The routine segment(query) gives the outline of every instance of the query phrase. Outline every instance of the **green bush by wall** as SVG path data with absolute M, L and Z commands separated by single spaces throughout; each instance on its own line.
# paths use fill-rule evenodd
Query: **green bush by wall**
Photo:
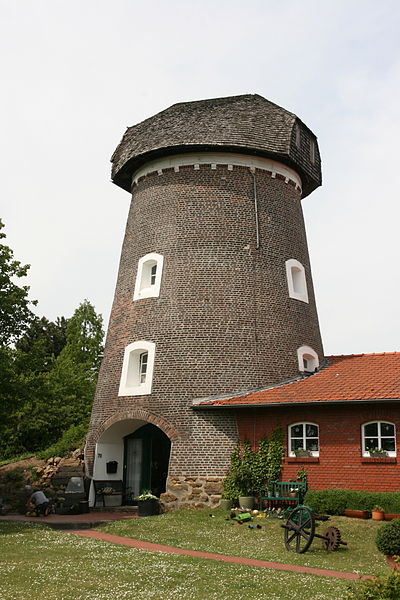
M 379 551 L 386 555 L 400 555 L 400 517 L 399 519 L 395 519 L 385 524 L 377 530 L 376 539 L 376 544 Z
M 325 490 L 309 490 L 305 496 L 304 503 L 312 508 L 316 513 L 321 514 L 339 515 L 343 514 L 345 509 L 360 510 L 367 510 L 371 511 L 375 505 L 381 505 L 384 509 L 386 513 L 400 513 L 400 492 L 374 492 L 340 489 L 327 489 Z

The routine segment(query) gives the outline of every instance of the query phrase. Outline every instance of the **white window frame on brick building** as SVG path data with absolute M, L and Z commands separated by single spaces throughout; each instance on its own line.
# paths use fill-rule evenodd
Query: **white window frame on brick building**
M 396 457 L 397 453 L 396 448 L 396 427 L 394 423 L 386 421 L 372 421 L 362 424 L 361 428 L 362 442 L 362 457 L 374 457 L 373 453 L 370 453 L 369 449 L 375 448 L 381 451 L 386 451 L 387 457 Z
M 151 394 L 154 365 L 155 349 L 155 343 L 141 340 L 130 344 L 125 348 L 118 396 L 127 396 L 146 395 Z
M 295 450 L 301 450 L 305 451 L 304 456 L 317 457 L 319 456 L 319 427 L 317 424 L 309 422 L 300 422 L 288 425 L 288 457 L 296 457 Z M 310 435 L 314 432 L 310 428 L 316 428 L 316 435 Z
M 311 347 L 307 346 L 302 346 L 297 349 L 298 365 L 300 372 L 313 373 L 319 366 L 319 360 L 318 355 Z
M 300 262 L 295 259 L 290 259 L 285 262 L 289 297 L 308 303 L 308 294 L 306 278 L 304 266 Z
M 158 297 L 160 293 L 161 281 L 163 268 L 164 258 L 162 255 L 155 253 L 149 253 L 140 258 L 138 264 L 133 299 L 134 301 L 151 297 Z

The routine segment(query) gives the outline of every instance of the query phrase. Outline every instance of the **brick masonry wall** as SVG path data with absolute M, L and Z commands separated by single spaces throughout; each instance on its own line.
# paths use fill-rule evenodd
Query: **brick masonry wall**
M 88 471 L 92 467 L 95 443 L 107 424 L 120 418 L 143 419 L 158 424 L 172 440 L 169 477 L 196 477 L 223 476 L 228 468 L 231 451 L 238 439 L 235 415 L 230 411 L 194 411 L 191 406 L 192 399 L 216 394 L 237 392 L 267 385 L 298 375 L 297 348 L 304 345 L 312 346 L 322 359 L 323 353 L 315 304 L 299 190 L 280 176 L 272 178 L 270 172 L 256 169 L 260 232 L 260 248 L 256 250 L 256 238 L 252 173 L 245 167 L 200 165 L 199 169 L 189 166 L 146 175 L 134 187 L 121 258 L 115 296 L 99 378 L 86 452 Z M 137 339 L 156 343 L 152 395 L 117 397 L 125 346 Z M 164 255 L 164 267 L 159 297 L 132 302 L 138 259 L 150 251 Z M 295 258 L 305 266 L 310 304 L 288 298 L 285 260 Z
M 310 489 L 340 488 L 375 491 L 398 491 L 400 487 L 400 473 L 396 458 L 379 459 L 362 457 L 361 444 L 361 425 L 369 421 L 380 420 L 395 423 L 397 434 L 400 430 L 400 411 L 398 405 L 379 403 L 379 405 L 352 405 L 341 407 L 324 407 L 316 406 L 308 407 L 256 408 L 249 410 L 236 411 L 241 441 L 248 440 L 254 445 L 265 435 L 269 435 L 275 425 L 280 425 L 285 433 L 285 457 L 283 465 L 282 480 L 286 481 L 296 477 L 297 470 L 304 466 L 308 472 L 308 481 Z M 311 422 L 319 425 L 320 445 L 320 458 L 288 458 L 288 426 L 297 422 Z

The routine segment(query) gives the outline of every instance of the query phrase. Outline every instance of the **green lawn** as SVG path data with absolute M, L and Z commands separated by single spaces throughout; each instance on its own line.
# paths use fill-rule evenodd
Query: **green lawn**
M 95 540 L 86 539 L 64 532 L 52 530 L 40 524 L 0 522 L 0 600 L 178 600 L 243 600 L 286 600 L 294 597 L 298 600 L 336 600 L 345 598 L 348 582 L 337 579 L 241 566 L 182 556 L 146 552 Z M 343 538 L 350 543 L 348 548 L 335 553 L 324 553 L 317 539 L 309 552 L 302 556 L 287 553 L 283 548 L 281 522 L 260 520 L 262 530 L 252 530 L 224 520 L 225 513 L 215 511 L 215 518 L 210 518 L 208 511 L 180 511 L 154 517 L 128 520 L 107 524 L 101 528 L 111 533 L 189 548 L 319 567 L 364 573 L 386 572 L 383 560 L 374 549 L 373 538 L 379 524 L 342 518 L 332 519 L 343 530 Z
M 109 523 L 100 529 L 115 534 L 185 548 L 260 559 L 363 574 L 387 573 L 385 558 L 376 550 L 375 539 L 376 531 L 382 525 L 379 521 L 351 519 L 344 517 L 331 517 L 328 522 L 321 522 L 317 528 L 317 533 L 323 533 L 328 526 L 334 525 L 340 529 L 343 540 L 348 543 L 348 547 L 342 546 L 337 552 L 326 552 L 322 547 L 322 542 L 316 538 L 308 551 L 300 555 L 288 552 L 284 547 L 282 521 L 278 519 L 255 519 L 253 524 L 260 523 L 263 529 L 249 529 L 246 524 L 240 525 L 233 521 L 224 519 L 229 514 L 218 509 L 212 513 L 208 510 L 180 511 L 167 513 L 159 516 Z M 216 515 L 212 519 L 209 514 Z

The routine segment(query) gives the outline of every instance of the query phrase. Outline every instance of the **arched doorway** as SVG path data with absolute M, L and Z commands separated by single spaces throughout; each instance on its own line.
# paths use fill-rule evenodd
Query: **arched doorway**
M 134 503 L 133 498 L 138 495 L 144 490 L 151 490 L 153 494 L 158 496 L 165 491 L 168 471 L 171 442 L 167 435 L 160 429 L 152 424 L 147 424 L 138 429 L 134 433 L 124 437 L 124 483 L 125 495 L 128 503 Z

